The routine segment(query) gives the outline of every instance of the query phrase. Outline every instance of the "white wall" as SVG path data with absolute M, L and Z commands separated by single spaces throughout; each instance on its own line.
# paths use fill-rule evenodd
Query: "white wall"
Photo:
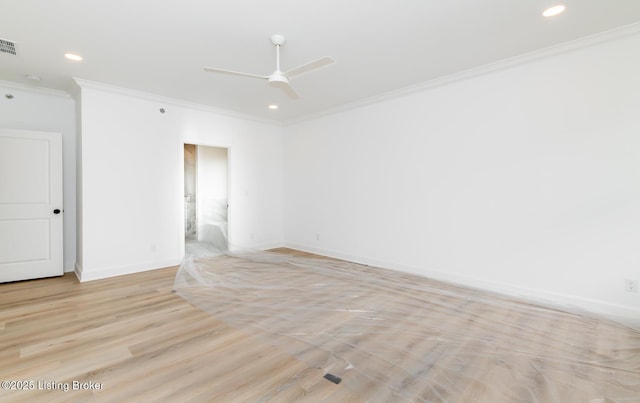
M 82 226 L 82 260 L 76 269 L 82 281 L 179 264 L 184 252 L 183 143 L 189 143 L 225 147 L 229 149 L 229 218 L 231 243 L 256 248 L 281 245 L 283 237 L 282 192 L 282 127 L 224 115 L 141 94 L 78 80 L 81 90 L 82 121 L 81 128 L 81 196 L 83 209 Z M 167 113 L 159 113 L 161 107 Z
M 76 237 L 75 162 L 75 118 L 74 103 L 71 98 L 62 93 L 44 93 L 37 90 L 12 84 L 0 82 L 0 127 L 27 130 L 58 132 L 62 133 L 63 141 L 63 181 L 64 225 L 64 271 L 73 271 L 76 258 Z M 6 99 L 5 94 L 12 94 L 14 99 Z
M 640 35 L 636 35 L 511 67 L 404 96 L 288 126 L 285 137 L 285 242 L 288 246 L 483 287 L 565 303 L 611 314 L 640 318 L 640 295 L 624 291 L 624 278 L 640 279 L 640 52 Z

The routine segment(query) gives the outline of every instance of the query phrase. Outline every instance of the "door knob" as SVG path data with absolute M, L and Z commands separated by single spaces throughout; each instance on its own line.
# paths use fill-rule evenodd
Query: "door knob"
M 61 210 L 59 209 L 54 209 L 53 212 L 55 214 L 60 214 L 61 212 Z

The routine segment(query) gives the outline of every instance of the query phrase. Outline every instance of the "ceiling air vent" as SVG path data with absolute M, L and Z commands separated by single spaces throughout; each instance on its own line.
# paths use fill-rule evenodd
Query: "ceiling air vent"
M 0 37 L 0 52 L 5 53 L 14 54 L 12 55 L 17 55 L 16 51 L 15 42 L 5 39 L 1 39 Z

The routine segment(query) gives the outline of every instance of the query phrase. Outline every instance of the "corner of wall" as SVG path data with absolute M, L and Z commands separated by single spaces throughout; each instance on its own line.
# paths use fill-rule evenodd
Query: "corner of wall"
M 80 264 L 76 262 L 73 271 L 77 279 L 81 282 L 82 282 L 82 268 Z

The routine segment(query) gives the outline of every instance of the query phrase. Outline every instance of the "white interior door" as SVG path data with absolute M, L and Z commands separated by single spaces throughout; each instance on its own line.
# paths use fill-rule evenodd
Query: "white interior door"
M 63 228 L 62 137 L 60 133 L 37 132 L 7 129 L 0 129 L 0 282 L 4 282 L 63 275 Z

